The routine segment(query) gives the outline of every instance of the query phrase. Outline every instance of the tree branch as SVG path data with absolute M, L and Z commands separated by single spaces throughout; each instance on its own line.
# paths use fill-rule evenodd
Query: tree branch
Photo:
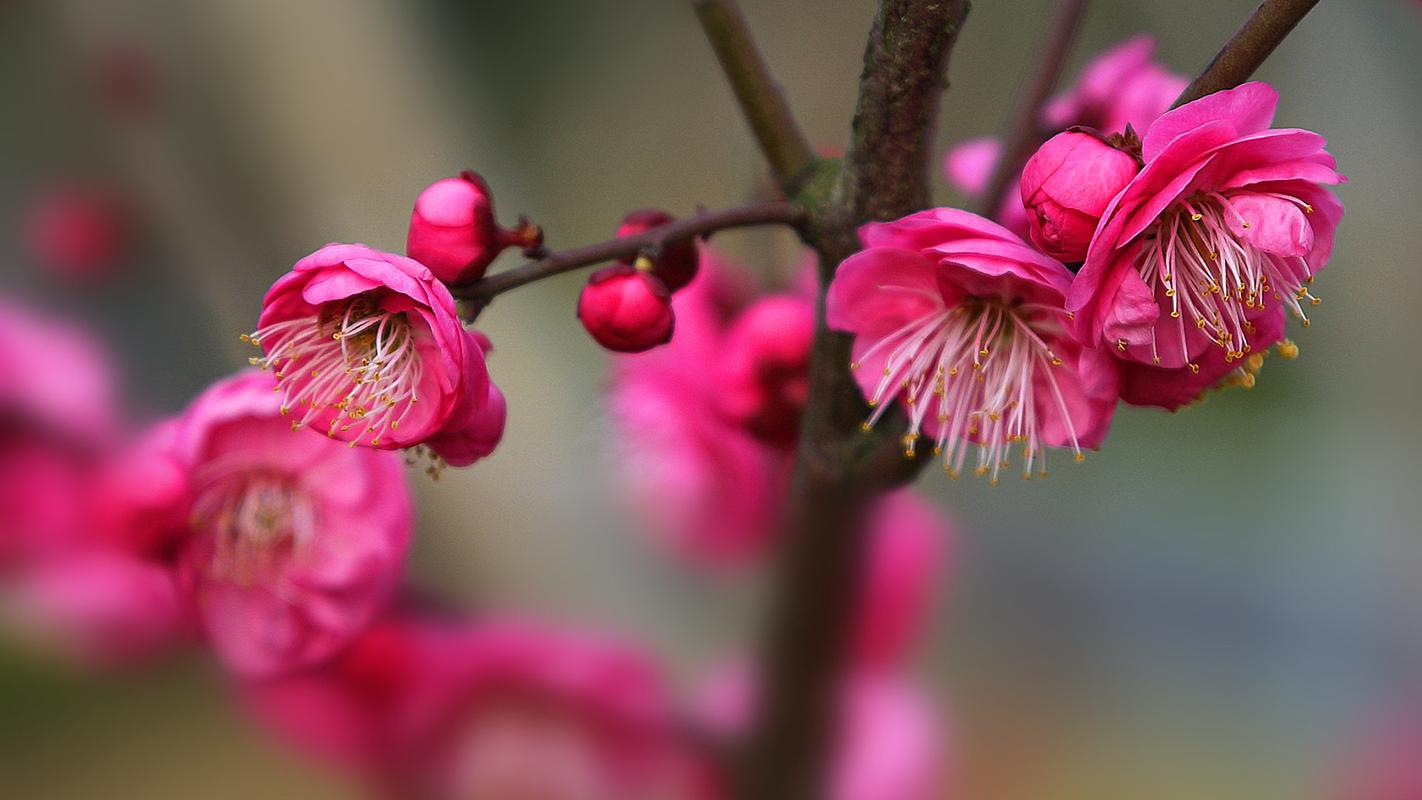
M 1057 84 L 1089 0 L 1059 0 L 1057 11 L 1035 70 L 1028 92 L 1016 109 L 1014 120 L 1005 139 L 1001 157 L 981 201 L 979 212 L 985 216 L 994 215 L 1010 192 L 1016 190 L 1017 177 L 1030 155 L 1042 142 L 1041 110 Z
M 1215 92 L 1236 87 L 1248 79 L 1307 13 L 1317 5 L 1320 0 L 1265 0 L 1222 48 L 1175 102 L 1176 107 Z
M 805 217 L 797 205 L 784 201 L 774 201 L 714 211 L 705 211 L 632 235 L 558 252 L 509 270 L 491 275 L 474 282 L 450 287 L 453 296 L 467 301 L 465 308 L 466 322 L 472 322 L 494 297 L 502 293 L 541 279 L 583 267 L 635 255 L 640 252 L 659 249 L 670 242 L 697 237 L 705 237 L 719 230 L 769 224 L 800 225 Z
M 696 14 L 725 74 L 782 191 L 789 197 L 798 193 L 815 158 L 812 148 L 794 118 L 779 87 L 774 83 L 735 0 L 693 0 Z
M 850 338 L 827 328 L 824 315 L 824 292 L 839 263 L 859 248 L 856 230 L 865 221 L 893 219 L 928 206 L 933 134 L 949 56 L 968 9 L 967 0 L 882 0 L 868 43 L 844 178 L 805 186 L 805 193 L 840 191 L 839 197 L 801 196 L 811 213 L 805 236 L 819 253 L 821 279 L 817 326 L 810 368 L 810 389 L 788 503 L 787 522 L 760 663 L 760 710 L 739 762 L 739 797 L 755 800 L 813 800 L 822 796 L 850 618 L 857 591 L 864 522 L 875 499 L 886 488 L 909 479 L 921 462 L 904 460 L 898 441 L 903 419 L 884 420 L 868 435 L 859 431 L 867 409 L 848 368 Z M 900 468 L 882 469 L 888 453 Z

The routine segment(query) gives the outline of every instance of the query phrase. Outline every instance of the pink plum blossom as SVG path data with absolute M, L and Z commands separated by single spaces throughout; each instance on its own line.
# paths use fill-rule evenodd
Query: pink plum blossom
M 1118 396 L 1116 368 L 1109 357 L 1080 346 L 1069 333 L 1063 302 L 1073 276 L 1062 264 L 1036 251 L 1003 227 L 971 213 L 950 209 L 931 209 L 888 223 L 870 223 L 859 230 L 865 249 L 845 260 L 828 291 L 827 310 L 829 326 L 854 335 L 852 369 L 873 411 L 864 425 L 873 426 L 896 399 L 910 418 L 904 449 L 912 456 L 923 433 L 929 437 L 951 476 L 961 472 L 971 446 L 977 444 L 976 473 L 997 479 L 1014 443 L 1024 444 L 1024 476 L 1030 477 L 1035 465 L 1045 470 L 1047 447 L 1067 447 L 1082 459 L 1082 449 L 1098 446 L 1107 432 Z
M 247 338 L 266 352 L 252 363 L 273 371 L 279 388 L 281 413 L 292 415 L 294 427 L 311 426 L 335 439 L 387 450 L 414 447 L 451 432 L 496 427 L 468 417 L 481 409 L 502 418 L 503 406 L 485 401 L 491 394 L 481 346 L 462 329 L 451 293 L 419 262 L 357 244 L 329 244 L 297 262 L 266 294 L 258 330 Z M 466 461 L 471 451 L 461 451 L 456 457 Z M 464 402 L 465 395 L 473 395 L 479 402 Z
M 527 250 L 536 250 L 542 246 L 542 231 L 522 219 L 517 229 L 509 230 L 499 227 L 494 212 L 492 194 L 483 177 L 466 170 L 458 176 L 439 180 L 424 189 L 416 200 L 409 225 L 406 251 L 409 256 L 429 269 L 440 280 L 449 284 L 470 282 L 479 279 L 493 260 L 507 247 L 520 246 Z
M 189 477 L 188 529 L 176 548 L 176 566 L 184 594 L 208 642 L 227 666 L 242 675 L 264 676 L 315 665 L 347 646 L 381 612 L 401 576 L 412 525 L 411 503 L 399 454 L 345 446 L 308 430 L 292 434 L 270 375 L 253 369 L 215 384 L 195 400 L 179 420 L 171 453 Z
M 1065 262 L 1083 262 L 1100 216 L 1112 199 L 1134 176 L 1140 167 L 1133 156 L 1097 135 L 1082 131 L 1070 130 L 1055 136 L 1042 145 L 1025 165 L 1020 182 L 1020 198 L 1028 213 L 1031 241 L 1049 256 Z
M 743 312 L 727 331 L 720 361 L 717 396 L 721 413 L 762 440 L 781 447 L 793 445 L 798 435 L 799 423 L 808 395 L 809 362 L 815 322 L 813 302 L 805 296 L 786 294 L 762 297 Z
M 1158 372 L 1127 371 L 1125 394 L 1136 402 L 1173 406 L 1207 388 L 1254 353 L 1261 353 L 1280 337 L 1285 310 L 1307 322 L 1305 307 L 1318 302 L 1309 287 L 1330 256 L 1343 205 L 1323 186 L 1344 182 L 1320 135 L 1300 129 L 1270 129 L 1278 95 L 1271 86 L 1255 82 L 1211 95 L 1164 114 L 1147 130 L 1143 140 L 1144 168 L 1109 205 L 1095 234 L 1086 263 L 1071 288 L 1066 308 L 1074 312 L 1078 335 L 1130 363 L 1184 374 L 1174 380 Z
M 869 513 L 871 521 L 852 636 L 852 660 L 858 669 L 887 669 L 901 664 L 916 641 L 945 568 L 945 553 L 951 550 L 953 534 L 950 524 L 941 511 L 910 491 L 900 490 L 884 496 Z
M 702 566 L 731 566 L 763 552 L 778 521 L 779 506 L 789 467 L 786 455 L 765 445 L 719 412 L 717 372 L 714 367 L 724 348 L 727 328 L 748 295 L 744 274 L 708 247 L 704 249 L 700 274 L 672 300 L 678 322 L 671 342 L 650 352 L 618 358 L 614 365 L 610 403 L 621 446 L 622 479 L 628 493 L 646 520 L 648 529 L 672 552 Z
M 592 338 L 604 347 L 615 352 L 638 353 L 666 343 L 673 336 L 674 315 L 669 288 L 650 272 L 619 264 L 599 270 L 592 275 L 580 294 L 577 309 L 578 318 Z
M 694 240 L 685 239 L 668 243 L 661 248 L 651 268 L 651 273 L 663 282 L 670 291 L 678 291 L 693 280 L 699 268 L 700 252 Z M 632 212 L 625 216 L 615 234 L 619 238 L 638 234 L 675 221 L 675 216 L 658 209 L 645 209 Z M 636 257 L 626 257 L 619 260 L 629 266 L 635 265 Z
M 1045 133 L 1056 133 L 1076 125 L 1094 128 L 1106 134 L 1123 133 L 1128 124 L 1138 131 L 1143 130 L 1158 116 L 1166 111 L 1189 82 L 1185 77 L 1169 70 L 1154 60 L 1155 38 L 1142 33 L 1126 40 L 1106 51 L 1086 65 L 1074 86 L 1051 99 L 1044 109 L 1041 122 Z M 944 171 L 949 182 L 975 200 L 985 191 L 1001 156 L 1001 143 L 996 137 L 981 137 L 965 141 L 950 149 L 944 161 Z M 995 220 L 1024 238 L 1028 237 L 1028 216 L 1017 198 L 1010 193 L 994 213 Z

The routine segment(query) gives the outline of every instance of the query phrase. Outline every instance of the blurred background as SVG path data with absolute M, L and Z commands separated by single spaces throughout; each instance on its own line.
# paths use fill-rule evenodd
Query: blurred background
M 949 482 L 931 470 L 919 487 L 957 522 L 956 565 L 920 668 L 952 720 L 955 799 L 1325 798 L 1376 728 L 1422 700 L 1422 425 L 1418 421 L 1422 227 L 1421 7 L 1401 0 L 1322 3 L 1259 72 L 1283 92 L 1277 124 L 1321 131 L 1351 182 L 1339 190 L 1347 211 L 1311 330 L 1293 332 L 1303 357 L 1268 364 L 1256 389 L 1224 393 L 1178 414 L 1123 408 L 1103 452 L 1032 483 Z M 0 4 L 0 290 L 86 320 L 116 352 L 134 413 L 151 418 L 177 411 L 206 384 L 243 364 L 237 334 L 252 328 L 263 290 L 299 257 L 330 240 L 402 250 L 412 198 L 432 180 L 473 167 L 491 183 L 503 221 L 525 212 L 542 224 L 554 249 L 607 238 L 627 209 L 658 205 L 676 213 L 743 202 L 763 190 L 762 162 L 689 8 L 662 0 L 467 2 L 460 0 L 12 0 Z M 759 621 L 764 577 L 753 573 L 729 582 L 694 578 L 645 548 L 610 476 L 616 447 L 602 400 L 609 360 L 580 330 L 572 312 L 582 277 L 564 276 L 500 297 L 479 322 L 497 346 L 489 366 L 510 403 L 508 434 L 492 458 L 433 482 L 412 471 L 420 515 L 411 571 L 419 585 L 465 604 L 507 605 L 611 625 L 651 641 L 684 675 L 747 646 Z M 0 794 L 14 798 L 348 798 L 350 785 L 285 753 L 232 714 L 219 681 L 199 658 L 97 681 L 6 650 L 0 653 Z M 745 5 L 753 29 L 812 141 L 828 149 L 844 146 L 872 2 L 778 0 Z M 939 133 L 941 147 L 1002 128 L 1048 20 L 1050 3 L 1025 0 L 974 7 L 954 54 Z M 1097 0 L 1088 14 L 1073 65 L 1134 32 L 1155 32 L 1162 62 L 1188 74 L 1200 68 L 1256 4 L 1247 0 Z M 38 203 L 73 186 L 104 194 L 126 219 L 122 262 L 104 282 L 64 280 L 39 266 L 23 232 Z M 729 233 L 716 242 L 774 282 L 794 270 L 798 245 L 786 234 Z M 937 201 L 961 202 L 936 174 Z

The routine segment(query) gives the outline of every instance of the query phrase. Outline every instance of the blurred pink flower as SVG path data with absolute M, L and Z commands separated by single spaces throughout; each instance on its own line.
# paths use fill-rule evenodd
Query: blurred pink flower
M 729 323 L 748 296 L 744 275 L 711 249 L 704 248 L 701 270 L 692 283 L 672 298 L 678 325 L 670 343 L 650 352 L 618 358 L 614 365 L 610 398 L 626 488 L 653 533 L 674 553 L 703 566 L 725 566 L 742 563 L 763 551 L 775 526 L 789 465 L 784 455 L 754 439 L 746 430 L 719 414 L 716 363 L 722 351 Z
M 791 447 L 797 439 L 800 419 L 807 399 L 809 362 L 815 322 L 813 301 L 806 297 L 786 294 L 760 298 L 738 316 L 726 334 L 722 350 L 715 394 L 722 414 L 763 441 L 781 447 Z
M 1280 336 L 1285 308 L 1308 324 L 1302 305 L 1318 302 L 1307 287 L 1328 260 L 1343 206 L 1324 185 L 1344 182 L 1320 135 L 1299 129 L 1270 129 L 1278 96 L 1271 86 L 1256 81 L 1206 97 L 1166 113 L 1148 128 L 1142 143 L 1145 167 L 1109 205 L 1092 241 L 1089 256 L 1070 291 L 1067 308 L 1074 312 L 1078 336 L 1131 363 L 1189 374 L 1160 395 L 1145 389 L 1136 370 L 1126 372 L 1126 395 L 1136 402 L 1173 406 L 1180 397 L 1200 393 L 1253 352 L 1261 353 Z M 1159 375 L 1147 374 L 1148 386 L 1161 383 Z
M 52 187 L 34 200 L 25 222 L 25 233 L 31 255 L 42 267 L 67 280 L 86 282 L 106 277 L 117 267 L 124 256 L 128 241 L 127 220 L 117 201 L 106 191 L 95 187 L 75 184 Z
M 853 662 L 858 669 L 890 669 L 902 664 L 913 645 L 929 612 L 933 595 L 945 572 L 945 551 L 952 551 L 953 532 L 948 520 L 938 508 L 907 490 L 900 490 L 883 497 L 872 511 L 866 557 L 852 636 Z
M 274 371 L 281 393 L 281 412 L 295 414 L 297 426 L 311 425 L 333 438 L 378 448 L 397 449 L 420 445 L 444 432 L 465 430 L 477 422 L 455 414 L 469 407 L 461 402 L 466 393 L 482 400 L 490 395 L 481 351 L 463 331 L 450 292 L 416 261 L 356 244 L 330 244 L 297 262 L 267 293 L 257 331 L 247 338 L 262 347 L 266 356 L 253 362 Z
M 1092 127 L 1106 134 L 1123 132 L 1128 124 L 1142 131 L 1168 109 L 1189 83 L 1187 78 L 1169 70 L 1154 60 L 1156 38 L 1147 34 L 1139 34 L 1120 43 L 1098 56 L 1086 66 L 1073 87 L 1051 99 L 1043 111 L 1044 122 L 1053 129 L 1061 130 L 1074 125 Z
M 947 770 L 948 738 L 932 701 L 907 680 L 889 671 L 853 671 L 843 682 L 838 698 L 833 745 L 827 778 L 826 800 L 932 800 L 943 796 Z M 747 668 L 721 669 L 702 688 L 698 704 L 699 719 L 708 731 L 729 739 L 744 733 L 756 709 L 758 690 Z M 728 799 L 732 796 L 723 781 L 706 796 Z
M 1024 477 L 1030 477 L 1034 465 L 1046 466 L 1045 447 L 1070 447 L 1080 460 L 1082 448 L 1099 446 L 1109 426 L 1117 399 L 1118 378 L 1112 359 L 1080 346 L 1068 333 L 1063 300 L 1073 277 L 1062 264 L 1043 255 L 1000 226 L 976 215 L 952 209 L 931 209 L 894 222 L 866 224 L 859 233 L 866 249 L 848 258 L 839 268 L 828 294 L 827 311 L 829 326 L 855 335 L 852 368 L 873 411 L 865 426 L 876 423 L 895 399 L 902 401 L 910 422 L 904 448 L 912 455 L 922 432 L 932 439 L 951 476 L 961 472 L 971 445 L 979 445 L 975 471 L 996 481 L 1014 443 L 1024 443 Z
M 1422 800 L 1422 721 L 1422 707 L 1414 702 L 1409 706 L 1406 702 L 1396 718 L 1378 726 L 1359 741 L 1336 781 L 1336 786 L 1327 796 L 1332 800 Z
M 1047 255 L 1065 262 L 1083 262 L 1100 217 L 1114 196 L 1119 193 L 1141 168 L 1135 157 L 1094 133 L 1071 130 L 1053 136 L 1034 153 L 1023 168 L 1019 196 L 1028 213 L 1031 241 Z
M 252 370 L 217 383 L 197 398 L 180 418 L 173 444 L 173 456 L 187 473 L 190 490 L 189 527 L 177 548 L 176 561 L 181 586 L 208 641 L 227 666 L 240 674 L 262 676 L 316 665 L 345 647 L 379 615 L 401 576 L 412 525 L 412 509 L 399 454 L 344 446 L 308 430 L 294 434 L 279 412 L 280 401 L 269 374 Z
M 1157 117 L 1166 111 L 1188 83 L 1186 78 L 1170 71 L 1153 60 L 1155 37 L 1143 34 L 1126 40 L 1106 51 L 1087 64 L 1074 87 L 1051 99 L 1043 111 L 1042 125 L 1047 135 L 1078 125 L 1095 128 L 1104 133 L 1122 133 L 1129 122 L 1136 130 L 1143 130 Z M 1001 156 L 1001 142 L 995 137 L 981 137 L 964 141 L 949 150 L 944 160 L 944 171 L 948 181 L 971 199 L 977 199 L 984 192 Z M 993 215 L 996 220 L 1022 238 L 1028 238 L 1028 216 L 1016 194 L 1009 192 Z

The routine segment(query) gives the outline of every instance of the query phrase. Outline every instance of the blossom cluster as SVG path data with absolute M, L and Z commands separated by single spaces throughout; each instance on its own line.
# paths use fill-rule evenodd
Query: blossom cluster
M 1046 473 L 1047 448 L 1066 448 L 1078 460 L 1103 441 L 1118 402 L 1178 409 L 1220 385 L 1252 386 L 1270 348 L 1290 359 L 1298 348 L 1283 336 L 1287 314 L 1308 325 L 1314 277 L 1327 263 L 1343 207 L 1327 186 L 1344 182 L 1321 136 L 1305 130 L 1270 128 L 1279 96 L 1270 86 L 1255 81 L 1167 110 L 1184 81 L 1150 62 L 1153 41 L 1138 37 L 1108 53 L 1088 68 L 1079 86 L 1048 105 L 1044 124 L 1060 130 L 1029 158 L 1020 176 L 1020 193 L 999 211 L 1000 223 L 954 208 L 933 209 L 860 229 L 863 249 L 842 263 L 828 293 L 829 326 L 854 335 L 853 369 L 871 410 L 867 430 L 897 401 L 909 419 L 904 451 L 914 457 L 925 439 L 954 478 L 967 468 L 996 482 L 1020 444 L 1024 478 Z M 970 188 L 981 188 L 996 156 L 992 146 L 974 143 L 949 155 L 949 172 Z

